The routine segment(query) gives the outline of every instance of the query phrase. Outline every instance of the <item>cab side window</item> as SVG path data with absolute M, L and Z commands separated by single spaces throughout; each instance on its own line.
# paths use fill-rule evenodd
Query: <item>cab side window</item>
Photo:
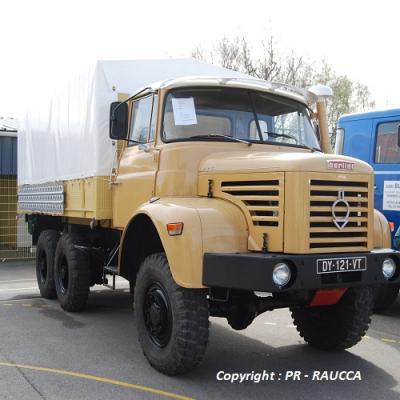
M 400 163 L 400 150 L 398 136 L 398 132 L 400 121 L 393 121 L 395 122 L 382 123 L 378 125 L 376 143 L 375 162 L 379 164 Z
M 134 102 L 132 112 L 131 128 L 130 139 L 133 141 L 129 144 L 134 146 L 135 142 L 137 143 L 147 143 L 149 133 L 151 116 L 153 99 L 152 95 L 138 100 Z

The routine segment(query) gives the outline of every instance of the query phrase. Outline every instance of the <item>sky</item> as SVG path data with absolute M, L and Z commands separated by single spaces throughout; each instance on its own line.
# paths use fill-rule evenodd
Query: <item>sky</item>
M 255 51 L 259 49 L 261 41 L 268 35 L 273 35 L 277 45 L 284 52 L 293 50 L 299 55 L 318 61 L 324 58 L 339 73 L 368 85 L 378 109 L 400 107 L 400 53 L 399 49 L 400 29 L 400 2 L 386 0 L 374 1 L 313 1 L 205 0 L 200 1 L 166 0 L 137 1 L 131 0 L 94 1 L 88 0 L 28 0 L 0 0 L 0 116 L 9 117 L 22 115 L 27 99 L 45 96 L 64 79 L 65 75 L 80 71 L 88 64 L 99 59 L 123 59 L 188 57 L 197 45 L 210 50 L 223 36 L 232 37 L 243 34 L 247 37 Z

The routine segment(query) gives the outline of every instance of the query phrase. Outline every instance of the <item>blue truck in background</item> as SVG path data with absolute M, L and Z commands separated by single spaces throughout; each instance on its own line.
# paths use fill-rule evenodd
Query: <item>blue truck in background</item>
M 336 138 L 335 153 L 342 154 L 361 159 L 371 165 L 375 172 L 375 208 L 384 214 L 389 223 L 391 231 L 393 248 L 400 250 L 400 109 L 391 109 L 391 110 L 368 112 L 342 116 L 339 120 Z M 376 310 L 381 311 L 393 304 L 399 292 L 399 287 L 388 286 L 387 290 L 382 290 L 378 293 L 376 301 Z

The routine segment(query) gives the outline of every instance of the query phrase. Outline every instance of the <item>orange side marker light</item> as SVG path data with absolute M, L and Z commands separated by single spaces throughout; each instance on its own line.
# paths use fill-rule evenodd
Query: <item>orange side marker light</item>
M 184 225 L 183 222 L 176 222 L 174 223 L 168 223 L 167 226 L 167 230 L 169 235 L 172 236 L 182 235 Z

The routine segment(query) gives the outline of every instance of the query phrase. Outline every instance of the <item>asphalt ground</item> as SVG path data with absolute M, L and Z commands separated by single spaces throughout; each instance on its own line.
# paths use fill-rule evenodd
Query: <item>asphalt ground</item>
M 297 334 L 287 310 L 279 310 L 263 314 L 246 330 L 239 332 L 233 331 L 223 320 L 212 318 L 209 346 L 203 363 L 194 371 L 182 377 L 166 377 L 151 368 L 144 357 L 138 342 L 131 298 L 125 281 L 118 280 L 116 292 L 97 286 L 92 290 L 86 311 L 74 314 L 62 311 L 56 300 L 46 300 L 39 297 L 32 263 L 11 262 L 0 264 L 0 399 L 34 400 L 39 399 L 154 399 L 163 398 L 188 399 L 325 399 L 400 399 L 400 300 L 384 315 L 375 315 L 367 336 L 360 344 L 343 353 L 328 353 L 315 350 L 306 345 Z M 233 382 L 217 380 L 223 373 L 228 373 L 275 373 L 273 380 Z M 323 371 L 358 371 L 361 380 L 313 380 L 314 370 L 323 377 Z M 300 379 L 292 380 L 294 370 Z M 349 378 L 356 377 L 354 373 L 348 373 Z

